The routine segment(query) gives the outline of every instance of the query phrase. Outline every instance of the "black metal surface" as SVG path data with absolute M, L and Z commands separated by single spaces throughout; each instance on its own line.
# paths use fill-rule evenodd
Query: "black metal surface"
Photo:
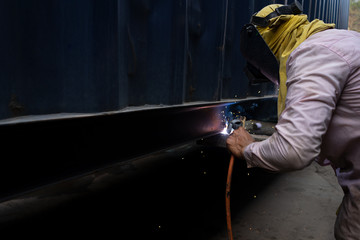
M 0 173 L 0 191 L 1 197 L 39 185 L 44 184 L 75 175 L 116 162 L 122 161 L 208 135 L 220 130 L 222 126 L 221 112 L 227 104 L 209 105 L 183 106 L 124 112 L 84 117 L 57 119 L 42 121 L 25 122 L 21 123 L 0 125 L 0 130 L 2 138 L 2 155 Z
M 46 116 L 42 119 L 36 116 L 35 120 L 31 118 L 15 119 L 0 123 L 0 130 L 2 138 L 2 155 L 0 173 L 0 198 L 5 199 L 19 193 L 59 181 L 67 178 L 81 175 L 106 166 L 132 159 L 158 151 L 176 146 L 185 142 L 197 140 L 221 132 L 225 126 L 224 120 L 231 120 L 240 114 L 250 119 L 257 119 L 267 121 L 276 120 L 276 98 L 271 97 L 244 100 L 236 103 L 203 104 L 172 107 L 163 107 L 114 112 L 84 116 L 62 117 L 64 118 Z
M 60 206 L 68 204 L 79 199 L 91 198 L 91 195 L 98 194 L 116 185 L 120 186 L 131 183 L 129 182 L 139 177 L 138 181 L 142 181 L 141 179 L 144 175 L 151 176 L 165 166 L 171 166 L 174 164 L 178 164 L 182 161 L 184 156 L 201 148 L 193 141 L 185 143 L 145 155 L 126 161 L 121 161 L 83 174 L 70 177 L 57 182 L 48 184 L 28 191 L 11 196 L 7 199 L 0 200 L 0 231 L 5 227 L 13 226 L 18 224 L 25 220 L 31 219 Z M 167 169 L 172 172 L 175 169 Z M 123 194 L 120 191 L 119 195 Z
M 117 167 L 110 167 L 105 171 L 95 173 L 82 180 L 64 182 L 62 186 L 54 190 L 31 195 L 0 204 L 0 209 L 13 208 L 13 212 L 9 211 L 8 217 L 13 220 L 6 223 L 0 222 L 0 229 L 2 234 L 12 239 L 32 238 L 41 239 L 62 239 L 75 238 L 84 239 L 88 238 L 111 239 L 152 239 L 161 240 L 208 239 L 226 230 L 224 199 L 224 193 L 228 163 L 230 155 L 227 150 L 210 147 L 199 146 L 191 151 L 187 148 L 177 149 L 166 158 L 144 159 L 143 165 L 135 161 L 133 165 L 128 163 Z M 248 208 L 248 204 L 261 198 L 261 189 L 266 189 L 269 183 L 276 175 L 256 169 L 247 170 L 244 162 L 236 161 L 234 170 L 232 194 L 232 216 L 235 217 Z M 49 207 L 53 204 L 58 203 L 68 197 L 71 201 L 63 203 L 50 210 L 20 219 L 15 218 L 27 213 L 31 214 L 37 211 L 38 207 Z M 101 189 L 100 186 L 112 178 L 116 183 Z M 87 191 L 91 193 L 80 197 L 76 197 Z M 254 195 L 258 195 L 258 199 L 254 199 Z

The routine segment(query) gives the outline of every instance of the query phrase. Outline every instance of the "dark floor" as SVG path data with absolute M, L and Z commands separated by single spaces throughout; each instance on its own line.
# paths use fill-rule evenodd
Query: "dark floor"
M 226 239 L 225 196 L 225 187 L 229 154 L 224 148 L 202 147 L 193 152 L 171 159 L 142 174 L 134 175 L 108 187 L 81 198 L 78 198 L 49 210 L 24 219 L 2 224 L 2 233 L 9 233 L 14 236 L 25 234 L 30 237 L 51 239 L 55 237 L 68 238 L 79 237 L 83 238 L 120 239 Z M 320 169 L 314 165 L 301 172 L 278 174 L 271 173 L 258 169 L 246 169 L 243 162 L 237 161 L 234 168 L 232 187 L 231 206 L 235 239 L 291 239 L 318 239 L 330 239 L 336 208 L 341 200 L 341 193 L 329 169 Z

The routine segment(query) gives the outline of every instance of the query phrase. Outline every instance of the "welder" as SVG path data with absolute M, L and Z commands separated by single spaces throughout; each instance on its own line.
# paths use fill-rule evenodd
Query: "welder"
M 360 33 L 348 30 L 335 29 L 333 24 L 327 24 L 320 20 L 309 21 L 296 0 L 292 5 L 285 5 L 274 4 L 267 6 L 252 16 L 251 23 L 244 27 L 243 44 L 247 45 L 243 52 L 244 56 L 247 60 L 253 76 L 263 75 L 272 80 L 279 78 L 278 115 L 278 121 L 275 133 L 266 140 L 259 142 L 255 142 L 245 129 L 241 127 L 232 133 L 227 140 L 227 146 L 231 153 L 240 159 L 244 159 L 249 167 L 259 167 L 273 171 L 287 171 L 303 169 L 314 161 L 323 164 L 329 163 L 334 167 L 338 181 L 344 191 L 344 196 L 337 217 L 334 230 L 336 239 L 360 239 L 360 56 Z M 268 48 L 275 60 L 273 66 L 278 66 L 275 72 L 268 69 L 269 63 L 272 59 L 261 55 L 261 53 L 267 54 Z M 258 41 L 245 40 L 257 36 L 262 39 Z M 255 42 L 265 44 L 255 46 Z M 254 57 L 255 52 L 260 54 Z

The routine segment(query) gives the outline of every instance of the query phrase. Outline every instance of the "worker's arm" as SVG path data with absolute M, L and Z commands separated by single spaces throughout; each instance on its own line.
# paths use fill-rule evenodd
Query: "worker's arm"
M 350 69 L 347 62 L 336 52 L 320 44 L 305 45 L 299 46 L 290 56 L 287 63 L 287 87 L 288 89 L 285 109 L 279 118 L 275 133 L 265 141 L 261 142 L 252 143 L 245 147 L 242 154 L 250 167 L 259 167 L 275 171 L 280 171 L 302 169 L 311 163 L 319 154 L 323 136 L 326 132 L 334 110 L 346 81 L 350 73 Z

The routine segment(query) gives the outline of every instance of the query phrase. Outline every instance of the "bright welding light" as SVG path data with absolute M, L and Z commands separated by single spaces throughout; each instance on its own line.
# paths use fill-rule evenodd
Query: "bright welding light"
M 227 128 L 226 126 L 220 133 L 224 135 L 228 135 Z
M 227 120 L 224 128 L 220 133 L 224 135 L 228 135 L 230 134 L 234 131 L 232 128 L 229 134 L 228 129 L 228 122 Z

